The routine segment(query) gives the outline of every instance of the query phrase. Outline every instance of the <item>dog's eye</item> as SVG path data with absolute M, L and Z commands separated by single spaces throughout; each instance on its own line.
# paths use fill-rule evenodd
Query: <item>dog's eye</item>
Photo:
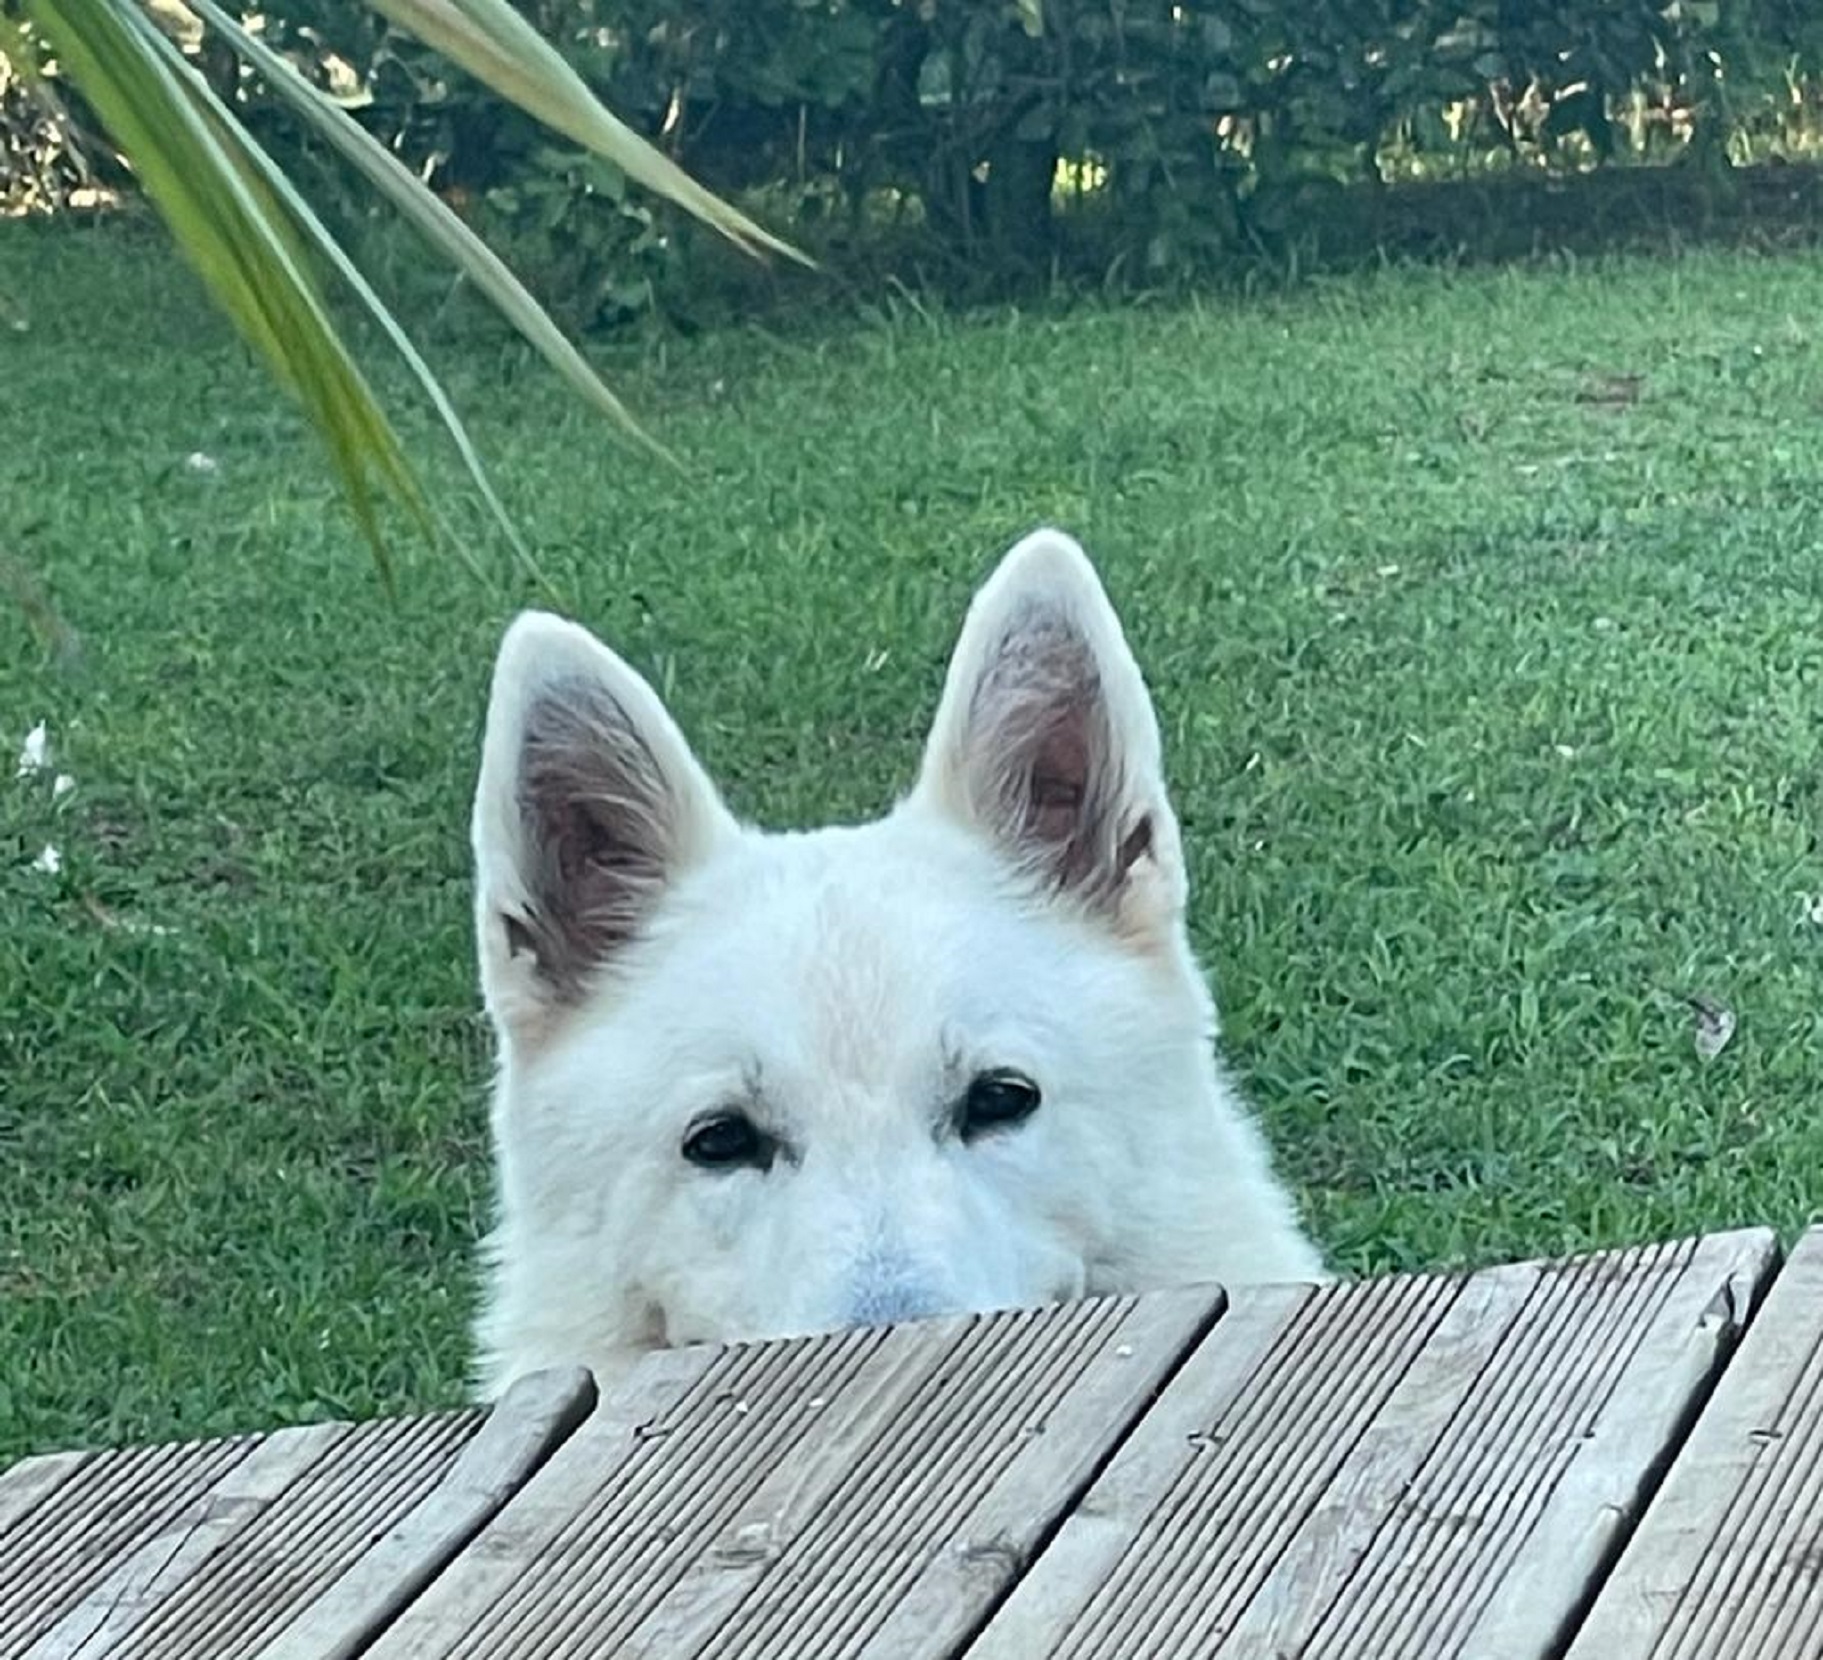
M 768 1169 L 772 1162 L 775 1143 L 744 1114 L 732 1111 L 707 1120 L 695 1127 L 685 1139 L 682 1150 L 686 1159 L 704 1169 L 723 1171 L 745 1166 Z
M 1010 1070 L 996 1070 L 977 1075 L 970 1084 L 959 1107 L 958 1127 L 963 1139 L 969 1140 L 993 1130 L 1015 1126 L 1031 1116 L 1040 1104 L 1041 1096 L 1038 1086 L 1020 1073 Z

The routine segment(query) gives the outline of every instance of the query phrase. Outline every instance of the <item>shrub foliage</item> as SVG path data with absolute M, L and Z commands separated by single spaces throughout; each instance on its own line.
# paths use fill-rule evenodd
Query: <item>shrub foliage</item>
M 749 0 L 522 0 L 528 19 L 563 49 L 598 93 L 717 191 L 754 193 L 787 228 L 832 240 L 897 223 L 980 267 L 1011 272 L 1048 258 L 1061 228 L 1078 218 L 1140 270 L 1170 269 L 1229 247 L 1282 248 L 1321 224 L 1338 190 L 1415 178 L 1521 170 L 1581 170 L 1625 160 L 1677 159 L 1719 170 L 1749 137 L 1764 153 L 1806 140 L 1810 70 L 1823 54 L 1823 20 L 1810 0 Z M 677 264 L 676 235 L 607 168 L 569 151 L 383 22 L 362 0 L 273 0 L 260 11 L 267 37 L 362 106 L 362 119 L 463 205 L 583 321 L 641 309 Z M 14 99 L 6 119 L 39 123 L 10 148 L 43 150 L 42 114 Z M 259 88 L 241 71 L 219 69 L 258 118 Z

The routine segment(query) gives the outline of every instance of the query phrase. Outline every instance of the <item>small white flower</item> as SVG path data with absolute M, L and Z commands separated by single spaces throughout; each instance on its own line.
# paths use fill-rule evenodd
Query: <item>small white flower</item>
M 59 773 L 54 777 L 51 793 L 53 802 L 60 799 L 72 791 L 75 787 L 75 779 L 67 773 Z
M 196 451 L 186 457 L 185 466 L 194 473 L 208 475 L 219 472 L 219 464 L 213 457 L 204 452 Z
M 44 874 L 55 875 L 62 869 L 62 857 L 55 845 L 47 844 L 32 862 L 32 869 Z
M 33 776 L 47 766 L 49 750 L 47 723 L 41 721 L 27 734 L 18 757 L 16 777 L 23 778 Z

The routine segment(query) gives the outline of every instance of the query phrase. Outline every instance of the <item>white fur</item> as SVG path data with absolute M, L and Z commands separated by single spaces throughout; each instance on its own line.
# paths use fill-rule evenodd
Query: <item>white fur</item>
M 862 826 L 773 835 L 735 823 L 647 684 L 584 631 L 548 615 L 522 615 L 507 633 L 496 671 L 474 820 L 481 969 L 500 1054 L 492 1118 L 500 1203 L 478 1336 L 480 1389 L 490 1397 L 529 1369 L 580 1361 L 606 1380 L 653 1344 L 789 1335 L 853 1324 L 1204 1281 L 1308 1280 L 1323 1275 L 1256 1129 L 1217 1067 L 1214 1009 L 1184 932 L 1185 874 L 1151 703 L 1102 587 L 1079 547 L 1058 532 L 1039 531 L 1010 552 L 969 610 L 916 788 L 885 819 Z M 521 759 L 533 700 L 587 683 L 622 711 L 662 788 L 658 805 L 611 780 L 598 797 L 605 817 L 663 848 L 665 878 L 647 896 L 638 934 L 608 951 L 583 992 L 559 996 L 505 925 L 532 905 Z M 1043 879 L 1042 856 L 992 806 L 1056 685 L 1024 670 L 1030 630 L 1086 645 L 1105 741 L 1096 765 L 1119 809 L 1112 827 L 1149 826 L 1141 853 L 1098 891 Z M 738 1102 L 782 1147 L 769 1169 L 702 1170 L 680 1151 L 693 1123 Z M 1043 1103 L 1025 1123 L 963 1141 L 953 1111 L 973 1075 L 1011 1067 L 1039 1084 Z

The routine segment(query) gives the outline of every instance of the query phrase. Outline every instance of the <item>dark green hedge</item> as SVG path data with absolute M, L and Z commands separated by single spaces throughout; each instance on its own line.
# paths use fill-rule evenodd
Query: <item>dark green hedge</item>
M 1823 6 L 1810 0 L 988 0 L 523 0 L 524 9 L 618 111 L 656 136 L 714 188 L 757 194 L 771 219 L 814 240 L 901 223 L 982 268 L 1010 270 L 1048 257 L 1060 225 L 1078 217 L 1143 270 L 1199 260 L 1220 248 L 1279 246 L 1321 220 L 1338 189 L 1393 179 L 1519 169 L 1582 169 L 1621 159 L 1688 157 L 1718 165 L 1750 130 L 1776 148 L 1779 124 L 1806 116 L 1800 77 L 1820 60 Z M 572 295 L 582 319 L 642 306 L 675 259 L 674 240 L 608 171 L 572 153 L 380 22 L 360 0 L 271 0 L 266 31 L 322 73 L 333 52 L 372 96 L 361 117 L 480 215 L 537 277 Z M 289 131 L 242 81 L 256 124 L 281 144 Z
M 860 226 L 887 213 L 915 216 L 938 241 L 973 261 L 1012 266 L 1046 257 L 1060 217 L 1080 208 L 1142 265 L 1168 266 L 1225 247 L 1293 238 L 1337 186 L 1400 174 L 1514 167 L 1581 168 L 1626 156 L 1696 154 L 1718 160 L 1742 123 L 1773 118 L 1793 66 L 1809 64 L 1823 40 L 1823 8 L 1802 0 L 962 0 L 530 0 L 528 10 L 610 100 L 718 189 L 767 192 L 773 212 L 806 229 L 819 219 Z M 444 181 L 471 194 L 501 189 L 512 213 L 559 225 L 579 192 L 613 193 L 552 156 L 530 130 L 466 87 L 426 101 L 423 62 L 406 49 L 394 60 L 368 23 L 349 29 L 350 0 L 293 0 L 328 40 L 355 40 L 375 78 L 376 118 L 441 156 Z M 629 233 L 655 244 L 643 219 Z

